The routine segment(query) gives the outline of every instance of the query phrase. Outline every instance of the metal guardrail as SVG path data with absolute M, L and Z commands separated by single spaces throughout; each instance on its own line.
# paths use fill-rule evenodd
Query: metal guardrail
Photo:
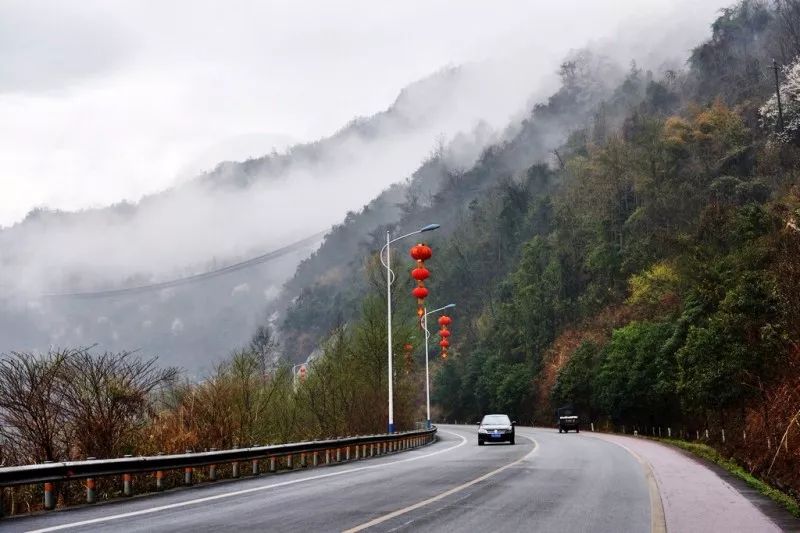
M 191 485 L 194 468 L 209 467 L 208 481 L 216 481 L 216 465 L 232 464 L 232 477 L 239 478 L 239 463 L 250 461 L 252 475 L 260 474 L 259 461 L 269 459 L 269 472 L 275 472 L 278 467 L 278 460 L 284 459 L 287 469 L 293 469 L 297 463 L 302 467 L 346 461 L 356 460 L 411 449 L 428 444 L 434 440 L 437 429 L 430 429 L 384 434 L 305 442 L 214 451 L 167 455 L 128 457 L 109 459 L 59 462 L 0 468 L 0 488 L 44 483 L 44 508 L 48 510 L 55 507 L 54 483 L 86 479 L 86 503 L 95 503 L 94 482 L 95 478 L 122 476 L 123 494 L 127 496 L 132 495 L 131 474 L 154 473 L 156 480 L 156 490 L 161 490 L 165 471 L 184 470 L 184 485 Z M 0 516 L 3 516 L 2 501 L 0 496 Z

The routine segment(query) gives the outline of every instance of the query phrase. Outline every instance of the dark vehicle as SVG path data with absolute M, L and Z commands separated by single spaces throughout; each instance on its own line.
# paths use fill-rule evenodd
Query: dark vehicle
M 478 443 L 481 447 L 487 442 L 508 442 L 513 446 L 515 442 L 515 430 L 514 426 L 517 422 L 512 422 L 510 418 L 504 414 L 490 414 L 484 416 L 479 425 L 478 432 Z
M 557 416 L 559 433 L 565 433 L 572 429 L 579 433 L 579 419 L 573 407 L 562 407 L 557 409 Z

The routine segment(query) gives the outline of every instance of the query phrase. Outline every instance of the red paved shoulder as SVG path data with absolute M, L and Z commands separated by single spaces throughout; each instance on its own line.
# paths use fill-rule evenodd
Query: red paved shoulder
M 760 532 L 780 532 L 781 529 L 735 488 L 704 465 L 668 446 L 646 439 L 594 433 L 590 436 L 622 445 L 651 465 L 659 489 L 666 519 L 667 530 L 671 532 L 689 533 L 698 532 Z

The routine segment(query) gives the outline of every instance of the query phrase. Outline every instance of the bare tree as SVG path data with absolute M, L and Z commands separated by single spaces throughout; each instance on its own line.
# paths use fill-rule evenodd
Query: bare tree
M 12 352 L 0 361 L 0 432 L 6 444 L 4 452 L 12 462 L 24 463 L 59 460 L 67 454 L 65 429 L 67 417 L 60 386 L 60 379 L 63 368 L 72 352 L 68 350 L 57 350 L 41 356 L 19 352 Z
M 174 382 L 178 376 L 178 370 L 174 368 L 160 369 L 156 364 L 157 358 L 143 360 L 133 356 L 133 352 L 105 353 L 94 356 L 88 348 L 72 351 L 64 361 L 61 388 L 62 407 L 71 425 L 73 442 L 84 456 L 113 457 L 134 451 L 136 433 L 147 424 L 152 405 L 152 392 L 160 387 Z

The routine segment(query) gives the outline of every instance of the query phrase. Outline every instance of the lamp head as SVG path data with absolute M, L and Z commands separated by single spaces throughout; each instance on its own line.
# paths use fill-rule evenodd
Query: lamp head
M 432 231 L 437 229 L 440 228 L 440 224 L 430 224 L 426 226 L 425 226 L 419 230 L 420 233 L 425 232 Z

